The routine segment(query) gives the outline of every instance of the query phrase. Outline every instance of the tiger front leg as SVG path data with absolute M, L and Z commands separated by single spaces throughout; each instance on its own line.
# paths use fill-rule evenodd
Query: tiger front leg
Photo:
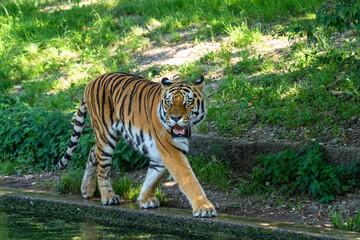
M 190 202 L 192 206 L 193 212 L 193 216 L 200 217 L 214 217 L 218 215 L 214 206 L 207 198 L 203 190 L 191 168 L 190 164 L 189 164 L 185 155 L 180 153 L 162 157 L 163 161 L 170 173 L 178 184 L 180 188 L 186 196 Z
M 164 174 L 166 170 L 166 169 L 163 164 L 159 161 L 151 160 L 148 169 L 145 180 L 144 182 L 138 198 L 137 201 L 139 202 L 140 208 L 155 208 L 160 206 L 160 203 L 157 197 L 154 196 L 154 195 L 157 185 L 161 178 Z

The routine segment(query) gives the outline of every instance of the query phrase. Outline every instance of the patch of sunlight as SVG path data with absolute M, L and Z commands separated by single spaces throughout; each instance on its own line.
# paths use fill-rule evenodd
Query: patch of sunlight
M 85 64 L 78 64 L 65 73 L 57 80 L 53 83 L 53 85 L 52 89 L 49 93 L 55 94 L 59 92 L 63 91 L 69 88 L 74 84 L 79 84 L 83 82 L 85 82 L 93 76 L 93 75 L 89 73 L 89 71 L 93 66 L 93 64 L 83 63 Z
M 161 185 L 163 186 L 166 187 L 174 187 L 177 183 L 174 181 L 168 181 L 170 182 L 165 182 Z
M 146 25 L 147 25 L 147 26 L 149 30 L 153 30 L 153 29 L 161 27 L 162 23 L 157 20 L 153 18 L 151 18 Z
M 267 227 L 272 225 L 268 224 L 270 223 L 260 223 L 261 226 L 267 226 Z
M 147 32 L 148 34 L 148 31 L 141 27 L 137 25 L 136 26 L 132 26 L 131 29 L 131 33 L 135 36 L 142 36 L 146 34 Z
M 282 99 L 297 95 L 298 93 L 297 87 L 291 87 L 293 88 L 289 88 L 289 90 L 284 93 L 280 95 L 281 100 Z
M 60 10 L 69 10 L 73 8 L 75 6 L 79 7 L 83 7 L 83 6 L 87 7 L 98 2 L 95 0 L 88 0 L 86 1 L 79 1 L 77 4 L 77 2 L 63 1 L 61 1 L 60 5 L 59 3 L 45 7 L 45 8 L 40 10 L 41 12 L 52 13 L 55 11 Z
M 28 46 L 24 47 L 25 52 L 30 53 L 28 54 L 32 54 L 34 55 L 38 53 L 39 49 L 38 50 L 38 45 L 34 43 L 29 44 Z

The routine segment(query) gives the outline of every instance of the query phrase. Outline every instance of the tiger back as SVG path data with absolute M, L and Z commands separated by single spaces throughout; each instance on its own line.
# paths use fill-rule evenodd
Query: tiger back
M 112 155 L 117 143 L 120 138 L 124 139 L 131 147 L 148 156 L 150 161 L 146 177 L 139 195 L 138 201 L 141 208 L 151 208 L 159 206 L 159 200 L 153 195 L 158 183 L 167 169 L 188 199 L 193 209 L 193 216 L 210 217 L 217 215 L 215 208 L 207 198 L 187 160 L 188 144 L 191 133 L 191 128 L 203 120 L 206 113 L 205 105 L 202 94 L 203 78 L 193 83 L 180 81 L 172 82 L 165 78 L 159 84 L 134 75 L 123 73 L 110 73 L 99 76 L 88 83 L 85 89 L 84 94 L 77 113 L 74 127 L 68 148 L 63 158 L 59 162 L 57 166 L 61 169 L 65 168 L 77 146 L 85 123 L 86 115 L 89 114 L 96 142 L 89 155 L 84 176 L 82 181 L 81 190 L 83 197 L 91 198 L 95 192 L 97 175 L 102 204 L 106 205 L 120 204 L 120 197 L 114 193 L 110 180 L 110 174 L 112 166 Z

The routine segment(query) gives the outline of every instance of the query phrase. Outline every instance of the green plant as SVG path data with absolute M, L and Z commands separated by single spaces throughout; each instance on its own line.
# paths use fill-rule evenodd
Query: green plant
M 124 177 L 116 177 L 112 182 L 112 186 L 115 193 L 121 196 L 125 196 L 133 187 L 133 184 L 131 179 L 126 177 L 127 176 L 122 176 Z M 134 199 L 129 199 L 132 200 Z
M 63 193 L 72 193 L 77 194 L 81 193 L 81 184 L 84 171 L 83 169 L 75 169 L 62 173 L 62 177 L 60 182 L 58 182 L 57 187 L 58 192 Z
M 331 26 L 335 27 L 338 31 L 342 32 L 345 28 L 350 29 L 351 25 L 352 24 L 356 26 L 359 31 L 360 29 L 360 5 L 359 1 L 355 1 L 341 0 L 339 1 L 327 0 L 326 3 L 322 4 L 319 10 L 316 15 L 317 20 L 322 24 L 328 27 Z
M 350 218 L 350 217 L 345 220 L 343 220 L 341 211 L 339 210 L 337 211 L 332 211 L 331 214 L 330 219 L 334 227 L 335 228 L 343 230 L 354 231 L 360 231 L 360 210 L 358 213 L 354 218 Z
M 299 152 L 295 152 L 291 149 L 283 151 L 277 154 L 269 155 L 259 155 L 256 160 L 260 162 L 260 168 L 255 168 L 251 179 L 253 182 L 246 191 L 243 189 L 240 193 L 253 191 L 254 192 L 267 189 L 263 186 L 274 186 L 282 192 L 289 195 L 298 194 L 304 191 L 310 196 L 320 200 L 320 202 L 329 202 L 334 200 L 335 196 L 348 191 L 357 186 L 359 181 L 358 176 L 360 172 L 360 162 L 355 162 L 348 166 L 334 166 L 326 164 L 322 159 L 322 155 L 321 146 L 313 142 L 310 147 L 302 147 Z
M 20 173 L 21 172 L 20 167 L 16 162 L 13 162 L 8 159 L 4 153 L 3 155 L 4 159 L 1 163 L 0 161 L 0 174 L 3 175 L 11 175 L 16 173 Z
M 14 170 L 21 170 L 26 172 L 45 170 L 55 170 L 58 159 L 62 157 L 70 139 L 72 128 L 70 121 L 74 114 L 73 112 L 65 115 L 58 110 L 52 111 L 47 111 L 39 107 L 34 107 L 18 102 L 14 105 L 10 104 L 13 100 L 7 98 L 0 101 L 0 110 L 2 113 L 0 116 L 0 139 L 3 143 L 0 147 L 0 152 L 7 152 L 6 157 L 15 164 Z M 130 169 L 140 169 L 148 162 L 148 158 L 143 157 L 137 152 L 130 148 L 125 142 L 121 141 L 117 146 L 114 154 L 113 163 L 115 169 L 129 170 Z M 90 124 L 86 124 L 77 151 L 76 151 L 70 164 L 75 167 L 80 167 L 84 166 L 91 147 L 95 144 L 94 135 Z
M 189 156 L 188 158 L 198 179 L 208 184 L 212 184 L 218 187 L 220 187 L 224 190 L 229 190 L 230 186 L 231 174 L 230 169 L 228 165 L 221 162 L 216 159 L 215 156 L 211 156 L 203 154 L 198 155 L 200 156 Z
M 225 25 L 225 31 L 229 36 L 234 45 L 238 47 L 241 47 L 252 44 L 254 42 L 258 42 L 261 38 L 262 36 L 260 28 L 255 28 L 251 30 L 248 27 L 247 21 L 246 20 L 244 21 L 235 25 L 229 24 L 231 25 Z
M 308 39 L 313 40 L 316 33 L 320 25 L 325 27 L 327 29 L 334 27 L 340 32 L 342 32 L 346 29 L 350 29 L 353 24 L 359 32 L 360 28 L 360 5 L 359 1 L 355 1 L 341 0 L 337 1 L 331 0 L 327 0 L 326 2 L 320 5 L 319 10 L 316 14 L 316 19 L 314 20 L 307 21 L 304 23 L 291 23 L 287 31 L 292 33 L 289 38 L 294 38 L 294 35 L 298 34 L 298 33 L 306 35 Z

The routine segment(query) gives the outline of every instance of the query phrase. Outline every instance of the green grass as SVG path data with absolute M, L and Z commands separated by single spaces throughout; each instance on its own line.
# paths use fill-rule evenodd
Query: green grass
M 129 178 L 125 176 L 121 177 L 116 175 L 112 181 L 112 185 L 114 192 L 122 198 L 128 201 L 135 202 L 139 196 L 142 185 L 134 182 Z M 56 185 L 57 190 L 61 193 L 81 194 L 81 184 L 84 170 L 79 168 L 76 169 L 70 170 L 63 173 L 60 181 Z M 159 199 L 161 205 L 166 205 L 169 201 L 169 199 L 166 199 L 165 194 L 162 193 L 160 188 L 156 188 L 155 196 Z M 100 197 L 100 193 L 98 188 L 98 184 L 96 182 L 96 190 L 94 196 Z M 46 184 L 47 187 L 50 187 L 50 184 Z
M 315 15 L 322 1 L 318 0 L 251 1 L 239 0 L 210 1 L 206 0 L 177 0 L 173 1 L 151 0 L 147 1 L 107 0 L 90 2 L 43 0 L 7 0 L 0 3 L 0 112 L 0 140 L 3 144 L 0 149 L 7 154 L 9 159 L 22 167 L 23 171 L 50 169 L 61 156 L 66 146 L 71 129 L 69 119 L 76 110 L 86 84 L 94 77 L 105 72 L 116 71 L 135 72 L 152 79 L 157 77 L 175 73 L 182 79 L 193 80 L 202 74 L 206 77 L 205 95 L 208 108 L 207 118 L 197 129 L 202 133 L 213 133 L 225 136 L 239 136 L 244 132 L 264 126 L 285 128 L 286 132 L 282 137 L 292 139 L 300 128 L 310 138 L 318 138 L 325 134 L 334 136 L 339 143 L 344 139 L 344 127 L 359 123 L 359 87 L 360 53 L 358 32 L 351 27 L 340 41 L 333 37 L 336 29 L 319 25 L 314 30 L 314 42 L 294 35 L 296 24 L 307 24 L 315 19 Z M 220 43 L 217 48 L 211 49 L 198 60 L 180 65 L 151 66 L 141 72 L 136 64 L 136 57 L 141 51 L 169 44 L 181 44 L 186 41 L 195 45 L 203 43 Z M 120 146 L 116 153 L 121 157 L 114 160 L 116 168 L 123 169 L 141 167 L 146 164 L 146 160 L 141 160 L 126 148 Z M 92 134 L 87 134 L 74 158 L 74 162 L 77 167 L 87 158 L 88 150 L 93 145 Z M 346 94 L 336 95 L 332 91 L 339 91 Z M 292 44 L 283 44 L 292 37 Z M 269 39 L 274 41 L 274 45 L 268 45 Z M 277 42 L 285 45 L 277 49 Z M 11 134 L 17 134 L 14 138 L 7 137 Z M 92 132 L 88 127 L 86 133 Z
M 223 190 L 228 191 L 231 185 L 231 179 L 232 181 L 230 167 L 226 164 L 219 161 L 213 156 L 202 154 L 198 156 L 189 156 L 188 158 L 191 165 L 196 176 L 201 182 L 212 185 L 218 188 Z
M 340 210 L 332 212 L 331 211 L 331 216 L 330 218 L 332 223 L 334 227 L 335 228 L 343 230 L 352 231 L 356 231 L 360 232 L 360 211 L 354 218 L 350 218 L 350 217 L 344 220 L 342 216 L 342 214 Z
M 21 173 L 21 171 L 19 165 L 17 163 L 10 160 L 8 158 L 4 153 L 2 157 L 4 159 L 1 163 L 0 161 L 0 175 L 12 175 L 17 173 Z
M 81 184 L 84 171 L 85 170 L 79 169 L 75 169 L 73 170 L 62 173 L 62 177 L 60 181 L 59 183 L 58 181 L 57 188 L 58 192 L 63 193 L 81 194 Z

